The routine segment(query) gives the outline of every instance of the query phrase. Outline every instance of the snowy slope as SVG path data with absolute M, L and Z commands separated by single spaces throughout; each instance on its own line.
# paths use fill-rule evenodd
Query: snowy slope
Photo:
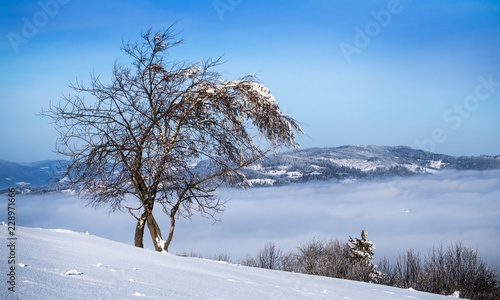
M 168 253 L 158 253 L 90 235 L 61 229 L 52 230 L 22 227 L 17 227 L 16 270 L 18 299 L 212 299 L 401 299 L 449 299 L 448 297 L 372 284 L 245 267 L 231 264 L 194 258 L 179 257 Z M 15 295 L 7 290 L 6 275 L 2 272 L 0 299 L 15 299 Z M 6 248 L 2 246 L 2 270 L 8 270 Z M 0 227 L 0 239 L 7 241 L 7 227 Z

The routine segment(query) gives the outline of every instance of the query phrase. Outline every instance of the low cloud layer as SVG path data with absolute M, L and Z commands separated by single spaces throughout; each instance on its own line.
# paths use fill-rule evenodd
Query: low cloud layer
M 245 190 L 222 189 L 218 191 L 222 199 L 229 199 L 224 213 L 220 215 L 222 222 L 215 223 L 196 215 L 192 221 L 179 220 L 170 250 L 174 253 L 193 252 L 209 255 L 225 252 L 230 254 L 233 260 L 256 254 L 267 242 L 273 242 L 283 250 L 291 250 L 313 238 L 324 239 L 332 238 L 347 241 L 350 236 L 358 236 L 363 228 L 369 232 L 369 238 L 376 244 L 375 259 L 385 256 L 392 260 L 399 252 L 412 248 L 424 255 L 434 246 L 453 244 L 460 241 L 466 246 L 476 249 L 486 262 L 500 266 L 500 255 L 496 249 L 500 248 L 500 171 L 451 171 L 438 174 L 395 179 L 387 181 L 351 182 L 322 182 L 298 184 L 288 186 Z M 62 228 L 84 232 L 132 244 L 135 221 L 127 212 L 108 213 L 105 209 L 100 210 L 84 207 L 85 203 L 76 197 L 60 194 L 38 196 L 19 195 L 17 201 L 17 224 L 23 226 L 50 228 Z M 157 219 L 165 233 L 168 229 L 168 219 L 158 211 Z M 146 246 L 152 248 L 150 241 L 146 240 Z

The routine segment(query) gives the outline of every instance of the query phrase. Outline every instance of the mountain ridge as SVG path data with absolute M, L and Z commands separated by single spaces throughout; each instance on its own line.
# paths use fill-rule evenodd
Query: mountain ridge
M 279 185 L 314 180 L 349 180 L 383 178 L 395 176 L 410 176 L 420 174 L 436 173 L 442 170 L 483 170 L 500 169 L 500 156 L 483 155 L 479 156 L 455 156 L 440 154 L 412 148 L 405 146 L 348 145 L 339 147 L 311 148 L 294 151 L 289 151 L 267 157 L 260 163 L 247 168 L 243 172 L 251 184 L 260 186 Z
M 241 170 L 251 186 L 266 186 L 281 185 L 316 180 L 344 180 L 371 179 L 434 173 L 443 170 L 483 170 L 500 169 L 500 155 L 494 156 L 489 155 L 471 156 L 454 156 L 430 152 L 405 146 L 349 145 L 335 147 L 317 147 L 281 152 L 267 156 L 261 161 Z M 37 189 L 54 186 L 56 182 L 53 178 L 62 177 L 62 171 L 69 162 L 62 160 L 46 160 L 29 163 L 17 163 L 0 160 L 0 191 L 12 187 L 21 187 L 31 189 Z M 211 165 L 203 161 L 193 168 L 197 172 L 203 173 Z

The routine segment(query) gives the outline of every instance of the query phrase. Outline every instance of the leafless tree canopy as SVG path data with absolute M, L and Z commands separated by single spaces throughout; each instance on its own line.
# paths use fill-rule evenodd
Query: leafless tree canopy
M 135 195 L 140 202 L 137 206 L 127 207 L 137 221 L 135 244 L 141 248 L 144 225 L 148 227 L 158 251 L 167 250 L 173 235 L 175 221 L 178 216 L 190 217 L 195 211 L 212 218 L 225 207 L 214 194 L 217 185 L 223 182 L 234 184 L 244 184 L 244 177 L 238 170 L 254 162 L 279 146 L 296 147 L 295 134 L 303 132 L 297 122 L 281 112 L 277 102 L 268 89 L 251 76 L 232 81 L 224 80 L 215 68 L 222 64 L 220 59 L 191 64 L 169 60 L 169 49 L 182 43 L 169 28 L 159 32 L 148 31 L 142 34 L 142 40 L 138 42 L 124 42 L 122 49 L 132 60 L 131 66 L 115 63 L 110 83 L 104 83 L 97 75 L 92 75 L 89 83 L 77 82 L 69 85 L 77 94 L 62 97 L 60 102 L 40 114 L 51 118 L 60 134 L 56 151 L 70 158 L 72 163 L 66 172 L 70 181 L 80 187 L 80 194 L 93 206 L 109 205 L 113 210 L 126 208 L 124 198 L 128 194 Z M 163 210 L 170 218 L 170 232 L 167 240 L 163 241 L 160 229 L 153 215 L 154 203 L 161 204 Z M 204 173 L 193 172 L 193 166 L 202 160 L 209 160 L 210 166 Z M 258 142 L 261 138 L 267 143 L 265 147 Z

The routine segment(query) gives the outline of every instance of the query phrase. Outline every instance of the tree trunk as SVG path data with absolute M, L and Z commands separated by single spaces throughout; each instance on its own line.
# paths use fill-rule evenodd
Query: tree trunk
M 143 212 L 141 216 L 138 220 L 136 227 L 134 239 L 134 245 L 137 247 L 143 248 L 144 224 L 145 225 L 147 214 L 146 212 Z
M 173 237 L 175 226 L 175 216 L 176 215 L 172 214 L 170 216 L 170 228 L 168 237 L 164 245 L 164 250 L 168 252 L 168 248 L 170 243 L 171 243 Z
M 147 216 L 146 223 L 147 221 L 147 226 L 149 230 L 153 243 L 155 250 L 160 252 L 165 250 L 162 245 L 163 241 L 160 228 L 155 219 L 152 213 L 151 213 Z

